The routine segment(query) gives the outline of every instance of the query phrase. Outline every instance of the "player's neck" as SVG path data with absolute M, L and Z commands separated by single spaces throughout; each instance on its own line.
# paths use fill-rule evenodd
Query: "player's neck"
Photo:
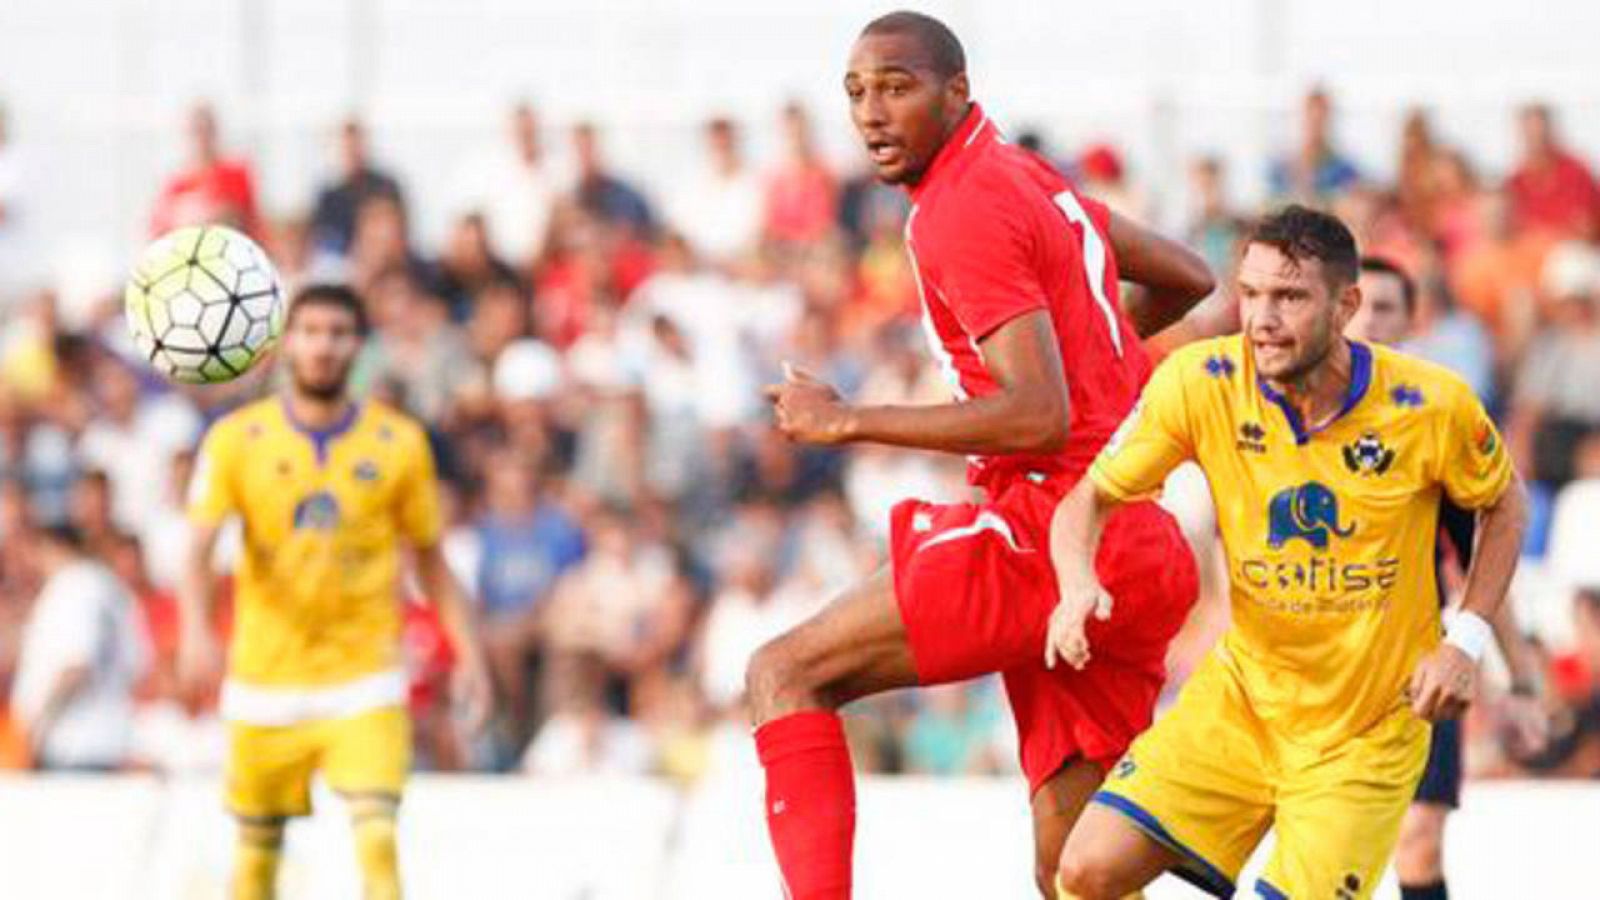
M 342 421 L 349 413 L 354 400 L 343 392 L 330 397 L 324 397 L 296 390 L 289 390 L 285 398 L 288 412 L 296 425 L 310 431 L 326 431 Z
M 1301 419 L 1311 430 L 1320 427 L 1337 415 L 1343 409 L 1352 378 L 1353 364 L 1349 342 L 1337 337 L 1322 360 L 1297 377 L 1280 382 L 1268 380 L 1272 387 L 1285 397 L 1287 403 L 1299 413 Z

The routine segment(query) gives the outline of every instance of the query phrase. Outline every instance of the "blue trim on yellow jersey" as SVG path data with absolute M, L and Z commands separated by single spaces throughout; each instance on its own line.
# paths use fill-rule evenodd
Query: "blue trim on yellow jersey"
M 1289 900 L 1288 896 L 1271 884 L 1262 878 L 1258 878 L 1255 886 L 1257 894 L 1265 900 Z
M 1133 801 L 1118 794 L 1102 790 L 1092 795 L 1092 801 L 1112 809 L 1129 818 L 1134 825 L 1155 841 L 1184 857 L 1184 863 L 1169 871 L 1216 897 L 1229 898 L 1235 894 L 1234 882 L 1215 866 L 1172 836 L 1155 816 Z
M 351 402 L 343 415 L 336 421 L 326 428 L 318 429 L 307 426 L 297 420 L 294 415 L 287 399 L 281 401 L 281 408 L 285 419 L 293 429 L 310 439 L 314 447 L 317 465 L 324 465 L 327 459 L 328 448 L 332 441 L 349 431 L 358 419 L 363 405 L 358 402 Z
M 1274 389 L 1258 372 L 1256 378 L 1258 388 L 1265 398 L 1279 407 L 1293 431 L 1297 445 L 1307 444 L 1311 436 L 1325 429 L 1346 415 L 1363 399 L 1371 384 L 1373 372 L 1373 357 L 1370 348 L 1359 342 L 1347 339 L 1352 359 L 1351 377 L 1345 399 L 1340 409 L 1331 419 L 1314 429 L 1307 430 L 1298 412 L 1283 394 Z

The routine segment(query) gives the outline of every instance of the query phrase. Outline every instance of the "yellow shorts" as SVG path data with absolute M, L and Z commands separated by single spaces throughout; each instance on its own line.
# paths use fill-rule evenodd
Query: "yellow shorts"
M 1276 827 L 1277 844 L 1255 888 L 1262 898 L 1357 900 L 1371 895 L 1395 846 L 1403 818 L 1422 773 L 1429 746 L 1429 728 L 1403 707 L 1361 734 L 1325 751 L 1290 744 L 1260 721 L 1251 710 L 1233 673 L 1212 653 L 1185 686 L 1175 705 L 1131 745 L 1093 801 L 1125 814 L 1141 830 L 1184 858 L 1174 872 L 1219 897 L 1233 897 L 1238 874 L 1270 827 Z
M 399 797 L 411 763 L 411 726 L 406 711 L 397 707 L 386 707 L 343 718 L 313 721 L 284 726 L 260 726 L 234 722 L 229 724 L 230 750 L 226 768 L 227 806 L 237 816 L 262 818 L 307 815 L 311 812 L 310 785 L 312 775 L 319 770 L 330 787 L 344 794 L 379 794 Z

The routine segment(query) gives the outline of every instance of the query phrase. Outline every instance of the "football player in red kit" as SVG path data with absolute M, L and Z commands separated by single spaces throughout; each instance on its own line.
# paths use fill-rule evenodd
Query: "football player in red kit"
M 1039 890 L 1048 897 L 1064 836 L 1108 767 L 1147 724 L 1164 678 L 1164 653 L 1198 593 L 1194 561 L 1174 519 L 1152 503 L 1130 505 L 1109 522 L 1096 566 L 1116 604 L 1116 616 L 1094 623 L 1096 655 L 1087 668 L 1046 670 L 1042 651 L 1057 594 L 1047 541 L 1052 512 L 1131 409 L 1152 368 L 1139 339 L 1173 323 L 1214 287 L 1200 257 L 1080 196 L 1042 159 L 1009 143 L 970 96 L 962 47 L 947 27 L 927 16 L 901 11 L 871 22 L 854 45 L 844 82 L 852 118 L 881 180 L 908 188 L 913 204 L 905 230 L 933 355 L 949 378 L 957 402 L 916 408 L 853 406 L 809 374 L 792 370 L 768 391 L 778 428 L 794 441 L 819 444 L 867 442 L 967 454 L 971 482 L 985 492 L 985 503 L 940 505 L 907 500 L 892 512 L 892 564 L 754 655 L 746 673 L 758 751 L 767 776 L 767 824 L 790 899 L 849 898 L 854 817 L 853 768 L 836 708 L 877 691 L 1002 674 L 1019 733 L 1021 762 L 1032 792 Z M 1140 286 L 1127 310 L 1119 304 L 1119 275 Z

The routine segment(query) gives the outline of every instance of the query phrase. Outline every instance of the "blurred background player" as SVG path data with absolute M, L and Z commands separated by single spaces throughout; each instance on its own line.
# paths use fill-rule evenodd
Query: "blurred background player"
M 1449 812 L 1459 807 L 1462 772 L 1461 718 L 1448 718 L 1433 723 L 1427 762 L 1414 800 L 1403 822 L 1394 862 L 1403 900 L 1445 900 L 1448 896 L 1443 863 L 1444 829 Z M 1417 312 L 1417 288 L 1410 276 L 1396 264 L 1381 257 L 1362 257 L 1358 282 L 1362 303 L 1343 332 L 1349 339 L 1405 349 L 1406 341 L 1411 337 Z M 1537 651 L 1518 629 L 1510 604 L 1503 604 L 1491 621 L 1496 642 L 1511 678 L 1511 694 L 1502 710 L 1515 721 L 1520 753 L 1532 755 L 1543 750 L 1549 720 L 1535 698 L 1540 682 Z M 1476 515 L 1443 498 L 1440 510 L 1441 533 L 1461 574 L 1470 567 L 1476 526 Z M 1450 596 L 1446 579 L 1445 543 L 1439 546 L 1437 581 L 1441 606 L 1447 605 Z
M 226 769 L 227 803 L 240 824 L 232 892 L 236 898 L 271 898 L 286 818 L 310 814 L 310 779 L 316 771 L 349 802 L 366 898 L 399 897 L 394 818 L 411 757 L 410 725 L 405 709 L 407 681 L 401 666 L 401 547 L 408 544 L 422 590 L 436 605 L 456 652 L 456 697 L 476 720 L 488 713 L 489 683 L 466 598 L 447 567 L 439 545 L 442 528 L 432 458 L 423 430 L 409 418 L 376 402 L 356 402 L 346 392 L 350 369 L 365 340 L 366 322 L 360 298 L 343 286 L 310 286 L 299 293 L 289 311 L 281 352 L 289 379 L 283 395 L 256 401 L 217 422 L 203 441 L 190 501 L 190 553 L 180 591 L 180 676 L 191 689 L 203 689 L 218 669 L 219 655 L 209 626 L 214 596 L 210 562 L 222 524 L 233 515 L 243 519 L 245 547 L 238 570 L 233 637 L 220 708 L 231 729 Z
M 1170 356 L 1152 378 L 1137 408 L 1056 513 L 1051 544 L 1062 593 L 1045 652 L 1080 667 L 1101 648 L 1083 629 L 1090 615 L 1119 615 L 1090 563 L 1108 513 L 1122 503 L 1151 493 L 1182 460 L 1198 461 L 1222 502 L 1218 512 L 1231 577 L 1233 625 L 1160 720 L 1135 741 L 1070 837 L 1061 861 L 1061 896 L 1089 900 L 1123 897 L 1169 869 L 1218 897 L 1232 897 L 1239 871 L 1270 827 L 1278 840 L 1255 889 L 1263 898 L 1369 897 L 1380 879 L 1421 776 L 1428 750 L 1428 722 L 1458 716 L 1474 696 L 1477 667 L 1512 576 L 1526 519 L 1526 500 L 1502 440 L 1466 382 L 1439 366 L 1344 338 L 1343 330 L 1361 303 L 1355 238 L 1337 218 L 1294 205 L 1262 219 L 1250 235 L 1236 275 L 1244 334 L 1193 343 Z M 1441 645 L 1435 572 L 1432 565 L 1440 492 L 1478 514 L 1480 534 L 1461 603 Z
M 778 429 L 793 441 L 816 444 L 875 443 L 970 455 L 969 482 L 987 494 L 983 504 L 903 501 L 891 513 L 892 570 L 881 570 L 813 618 L 764 646 L 750 660 L 748 681 L 758 749 L 766 771 L 768 826 L 789 897 L 805 900 L 851 896 L 854 770 L 836 709 L 848 701 L 894 688 L 934 685 L 1003 672 L 1033 805 L 1039 890 L 1048 895 L 1060 843 L 1108 765 L 1148 722 L 1163 681 L 1165 649 L 1196 597 L 1198 576 L 1177 523 L 1154 503 L 1134 507 L 1113 521 L 1101 565 L 1125 606 L 1104 661 L 1084 673 L 1046 673 L 1038 654 L 1053 599 L 1045 542 L 1049 512 L 1131 407 L 1151 368 L 1139 339 L 1177 320 L 1213 288 L 1211 275 L 1199 257 L 1080 196 L 1041 157 L 1008 144 L 970 95 L 963 49 L 948 27 L 928 16 L 900 11 L 875 20 L 859 34 L 844 81 L 853 121 L 881 181 L 906 187 L 912 198 L 906 245 L 921 293 L 932 352 L 946 374 L 957 400 L 933 406 L 851 406 L 830 386 L 792 367 L 770 391 Z M 1148 288 L 1127 314 L 1116 305 L 1119 273 Z

